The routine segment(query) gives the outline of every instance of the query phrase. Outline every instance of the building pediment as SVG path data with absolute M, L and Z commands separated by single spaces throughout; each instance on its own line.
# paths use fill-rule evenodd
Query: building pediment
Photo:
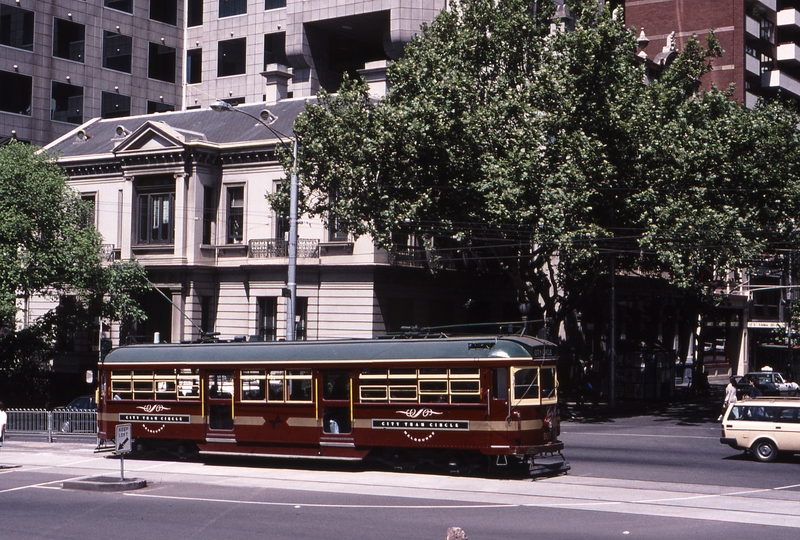
M 112 152 L 120 158 L 126 155 L 148 153 L 161 153 L 172 151 L 183 152 L 187 139 L 186 135 L 165 123 L 154 121 L 147 121 L 132 132 L 126 132 L 122 126 L 117 127 L 116 136 L 119 141 Z

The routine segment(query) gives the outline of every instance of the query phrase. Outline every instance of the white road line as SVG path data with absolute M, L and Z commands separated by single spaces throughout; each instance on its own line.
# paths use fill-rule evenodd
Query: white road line
M 282 502 L 252 501 L 228 499 L 193 497 L 160 495 L 125 492 L 125 496 L 134 497 L 184 501 L 221 503 L 266 506 L 306 507 L 323 508 L 336 508 L 351 509 L 356 508 L 379 509 L 461 509 L 488 508 L 499 508 L 520 507 L 516 504 L 486 504 L 472 505 L 468 504 L 450 505 L 407 505 L 343 504 L 300 503 L 294 502 L 288 503 Z
M 41 483 L 19 486 L 2 490 L 0 490 L 0 494 L 34 488 L 47 488 L 54 484 L 60 484 L 66 481 L 81 479 L 87 477 L 84 475 L 76 477 L 67 479 L 62 479 Z

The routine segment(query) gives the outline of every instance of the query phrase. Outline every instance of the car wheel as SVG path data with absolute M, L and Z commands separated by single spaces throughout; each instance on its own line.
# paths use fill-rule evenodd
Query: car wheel
M 758 461 L 765 462 L 772 462 L 778 457 L 778 450 L 774 443 L 768 440 L 759 440 L 752 446 L 751 450 L 753 455 Z

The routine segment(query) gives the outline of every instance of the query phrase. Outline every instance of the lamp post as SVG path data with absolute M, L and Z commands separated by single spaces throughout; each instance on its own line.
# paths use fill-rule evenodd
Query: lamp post
M 291 151 L 293 158 L 293 164 L 290 176 L 290 205 L 287 276 L 287 285 L 288 293 L 286 315 L 286 341 L 295 341 L 296 321 L 296 275 L 297 253 L 298 186 L 297 167 L 297 139 L 296 135 L 292 138 L 293 144 Z M 266 109 L 262 110 L 259 118 L 224 101 L 219 100 L 211 103 L 210 108 L 215 111 L 222 112 L 233 111 L 238 112 L 254 119 L 269 129 L 272 134 L 276 136 L 286 151 L 290 150 L 284 139 L 290 138 L 275 130 L 270 124 L 278 118 Z

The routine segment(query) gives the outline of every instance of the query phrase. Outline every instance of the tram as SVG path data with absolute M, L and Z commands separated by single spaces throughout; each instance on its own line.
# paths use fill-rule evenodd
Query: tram
M 181 455 L 197 453 L 360 460 L 371 457 L 402 471 L 423 464 L 439 466 L 453 473 L 466 473 L 487 465 L 490 470 L 523 470 L 532 476 L 562 474 L 570 468 L 563 456 L 558 408 L 557 356 L 554 344 L 529 336 L 478 337 L 325 341 L 133 345 L 111 351 L 99 366 L 98 433 L 100 445 L 112 444 L 117 424 L 131 424 L 134 451 L 165 450 Z

